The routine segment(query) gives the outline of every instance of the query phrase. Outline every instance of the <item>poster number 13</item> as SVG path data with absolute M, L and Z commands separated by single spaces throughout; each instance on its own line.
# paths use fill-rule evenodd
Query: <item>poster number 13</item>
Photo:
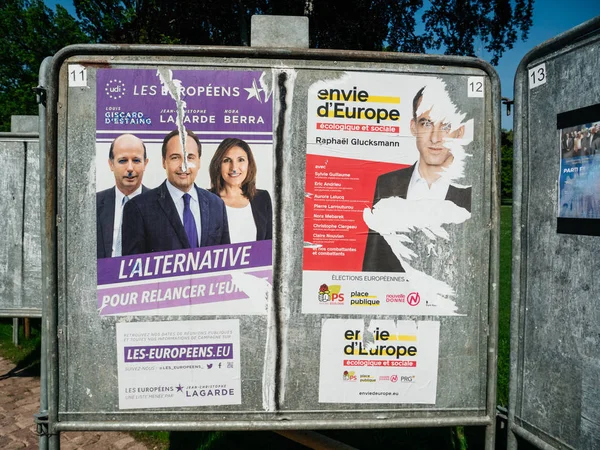
M 68 65 L 68 87 L 87 87 L 87 70 L 84 66 L 76 64 Z
M 529 88 L 532 89 L 537 87 L 546 83 L 547 79 L 547 75 L 545 63 L 543 63 L 529 70 Z

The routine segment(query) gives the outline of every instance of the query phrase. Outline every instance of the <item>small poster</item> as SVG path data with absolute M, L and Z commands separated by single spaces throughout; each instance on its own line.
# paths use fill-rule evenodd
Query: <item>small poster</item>
M 307 142 L 303 276 L 303 312 L 320 314 L 443 315 L 461 314 L 460 293 L 456 291 L 457 270 L 452 274 L 450 269 L 461 264 L 454 253 L 454 248 L 467 245 L 459 239 L 463 224 L 471 218 L 472 186 L 465 169 L 471 153 L 470 145 L 473 140 L 474 120 L 463 111 L 468 105 L 481 104 L 484 98 L 467 97 L 468 77 L 455 78 L 461 83 L 461 90 L 438 77 L 350 72 L 335 79 L 319 81 L 310 86 L 308 97 Z M 464 92 L 464 98 L 457 98 L 456 92 Z
M 436 400 L 439 342 L 439 321 L 409 321 L 346 319 L 325 319 L 322 326 L 319 393 L 319 403 L 381 403 L 404 404 L 434 404 Z
M 239 320 L 209 320 L 201 321 L 117 323 L 118 384 L 120 409 L 162 408 L 196 406 L 241 404 Z
M 561 233 L 591 235 L 600 235 L 600 231 L 597 221 L 600 217 L 600 104 L 559 114 L 557 118 L 557 126 L 559 131 L 560 149 L 560 164 L 557 224 L 557 231 Z
M 272 211 L 273 177 L 272 98 L 267 72 L 245 70 L 159 69 L 99 69 L 95 72 L 97 96 L 96 137 L 97 307 L 101 315 L 182 315 L 265 314 L 272 287 Z

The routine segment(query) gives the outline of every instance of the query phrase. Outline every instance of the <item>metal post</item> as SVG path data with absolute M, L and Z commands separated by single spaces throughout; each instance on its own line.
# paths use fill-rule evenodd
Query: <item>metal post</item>
M 42 360 L 45 360 L 46 388 L 46 393 L 45 397 L 48 414 L 48 449 L 58 450 L 60 446 L 59 433 L 52 432 L 58 420 L 58 371 L 57 350 L 58 346 L 56 333 L 57 315 L 57 264 L 56 243 L 57 233 L 56 229 L 57 213 L 56 191 L 57 127 L 58 79 L 60 69 L 54 59 L 55 64 L 48 64 L 49 68 L 46 79 L 47 101 L 45 116 L 46 120 L 42 127 L 45 131 L 44 145 L 44 150 L 40 152 L 41 162 L 41 181 L 42 221 L 41 245 L 42 253 L 42 275 L 43 315 L 42 325 L 46 339 Z
M 17 318 L 13 318 L 13 322 L 12 339 L 14 345 L 18 347 L 19 341 L 19 319 Z
M 42 283 L 43 289 L 42 294 L 43 298 L 42 307 L 41 336 L 40 381 L 40 409 L 38 417 L 39 445 L 40 450 L 48 450 L 48 424 L 47 419 L 48 415 L 47 356 L 47 341 L 46 336 L 47 330 L 48 302 L 45 294 L 47 286 L 45 282 L 45 264 L 42 264 Z M 52 58 L 47 56 L 40 66 L 39 77 L 39 85 L 36 91 L 38 101 L 39 131 L 40 167 L 40 206 L 42 211 L 45 211 L 46 176 L 45 169 L 46 147 L 46 92 L 48 71 Z M 41 231 L 41 237 L 42 261 L 44 261 L 46 256 L 45 249 L 46 240 L 45 239 L 45 214 L 42 214 L 40 223 Z

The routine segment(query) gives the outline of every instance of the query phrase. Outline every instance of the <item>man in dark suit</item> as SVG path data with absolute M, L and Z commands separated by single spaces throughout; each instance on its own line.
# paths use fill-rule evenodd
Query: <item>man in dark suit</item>
M 123 255 L 128 255 L 226 244 L 230 243 L 226 211 L 224 203 L 218 196 L 196 186 L 195 181 L 200 165 L 201 145 L 196 135 L 188 130 L 185 139 L 185 147 L 182 147 L 178 130 L 174 130 L 165 137 L 162 147 L 162 164 L 166 171 L 167 179 L 158 187 L 138 197 L 127 203 L 124 210 L 123 235 Z
M 115 179 L 115 186 L 97 193 L 96 197 L 97 217 L 97 259 L 121 255 L 121 229 L 123 206 L 127 201 L 148 190 L 142 183 L 143 175 L 148 162 L 145 145 L 139 138 L 130 134 L 123 134 L 115 139 L 110 146 L 108 162 Z
M 462 138 L 464 131 L 463 125 L 453 129 L 451 124 L 441 120 L 435 120 L 435 117 L 440 117 L 439 111 L 434 112 L 435 106 L 431 106 L 426 110 L 418 113 L 425 91 L 428 87 L 423 87 L 416 95 L 413 100 L 413 117 L 410 124 L 411 133 L 416 139 L 416 145 L 420 155 L 419 159 L 413 166 L 381 175 L 377 179 L 373 203 L 374 206 L 382 199 L 390 197 L 398 197 L 411 200 L 428 199 L 448 200 L 469 211 L 471 207 L 471 187 L 463 188 L 454 186 L 441 177 L 443 170 L 451 165 L 454 159 L 452 152 L 444 144 L 444 140 L 448 138 Z M 383 236 L 373 230 L 369 230 L 363 263 L 363 272 L 404 272 L 402 265 Z

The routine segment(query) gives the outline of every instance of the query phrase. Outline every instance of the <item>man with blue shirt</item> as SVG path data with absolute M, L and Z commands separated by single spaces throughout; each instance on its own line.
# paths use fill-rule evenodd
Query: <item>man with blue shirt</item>
M 124 208 L 123 219 L 123 255 L 139 254 L 226 244 L 230 243 L 229 233 L 225 205 L 218 196 L 196 186 L 195 181 L 200 165 L 201 145 L 197 136 L 188 129 L 185 138 L 185 147 L 182 147 L 179 131 L 175 129 L 164 138 L 162 148 L 162 163 L 168 177 L 160 186 L 128 202 Z

